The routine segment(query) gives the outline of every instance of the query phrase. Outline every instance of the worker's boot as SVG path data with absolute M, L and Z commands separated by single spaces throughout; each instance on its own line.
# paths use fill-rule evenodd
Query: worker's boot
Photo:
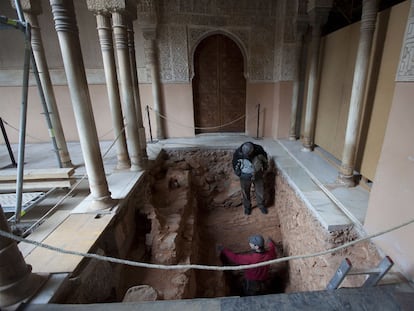
M 260 211 L 264 214 L 268 214 L 268 210 L 267 209 L 264 205 L 260 205 L 259 207 Z

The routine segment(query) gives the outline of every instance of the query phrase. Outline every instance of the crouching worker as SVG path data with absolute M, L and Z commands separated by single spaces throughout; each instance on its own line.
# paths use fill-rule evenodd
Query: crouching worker
M 240 181 L 242 196 L 243 199 L 244 213 L 250 216 L 252 207 L 251 200 L 251 189 L 253 183 L 254 185 L 257 204 L 260 210 L 263 214 L 267 214 L 269 210 L 265 207 L 264 192 L 264 174 L 268 167 L 268 161 L 267 154 L 262 146 L 250 142 L 246 142 L 236 149 L 233 155 L 232 164 L 235 174 L 239 177 Z
M 275 259 L 276 255 L 275 243 L 269 238 L 268 241 L 268 250 L 265 249 L 264 244 L 264 238 L 260 235 L 252 235 L 248 240 L 251 250 L 249 253 L 237 254 L 222 246 L 218 246 L 218 250 L 220 251 L 220 256 L 224 256 L 231 262 L 238 265 L 243 265 L 254 264 Z M 267 293 L 266 282 L 269 276 L 269 265 L 252 268 L 244 270 L 243 291 L 245 296 L 259 295 Z

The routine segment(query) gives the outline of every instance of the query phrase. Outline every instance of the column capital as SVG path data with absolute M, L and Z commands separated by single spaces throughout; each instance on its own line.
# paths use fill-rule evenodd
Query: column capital
M 136 1 L 130 0 L 86 0 L 88 10 L 92 11 L 96 13 L 104 14 L 108 14 L 114 12 L 120 12 L 127 15 L 131 18 L 136 19 Z
M 310 20 L 308 15 L 297 15 L 294 22 L 296 27 L 296 33 L 300 36 L 304 35 L 308 29 Z
M 332 7 L 333 1 L 331 0 L 309 0 L 307 8 L 308 15 L 309 15 L 312 26 L 321 26 L 326 23 L 328 17 L 331 9 Z
M 138 23 L 141 25 L 156 25 L 158 21 L 157 6 L 157 1 L 155 0 L 139 0 L 137 5 Z
M 374 31 L 375 29 L 377 17 L 379 2 L 379 0 L 366 0 L 363 2 L 363 6 L 361 20 L 361 31 L 369 30 L 370 31 Z
M 320 10 L 321 9 L 329 10 L 331 9 L 333 4 L 333 0 L 308 0 L 307 9 L 308 12 L 310 12 L 316 9 Z
M 23 12 L 35 15 L 39 15 L 43 13 L 42 12 L 41 1 L 29 0 L 21 0 L 20 2 Z M 15 2 L 14 0 L 10 0 L 11 4 L 14 9 L 16 9 Z

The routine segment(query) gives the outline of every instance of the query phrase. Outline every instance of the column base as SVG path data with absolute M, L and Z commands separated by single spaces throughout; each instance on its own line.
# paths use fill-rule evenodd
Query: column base
M 290 135 L 292 136 L 289 136 L 289 140 L 292 141 L 296 141 L 297 139 L 298 138 L 294 135 Z
M 314 145 L 310 140 L 305 138 L 303 141 L 303 146 L 302 151 L 307 152 L 312 152 L 314 149 Z
M 136 164 L 131 164 L 130 171 L 141 171 L 143 170 L 141 166 L 142 165 Z
M 129 161 L 118 160 L 118 162 L 116 168 L 118 170 L 125 170 L 130 169 L 131 165 Z
M 314 149 L 309 146 L 306 146 L 304 145 L 301 150 L 303 152 L 312 152 L 313 150 Z
M 70 168 L 74 167 L 74 166 L 71 161 L 72 160 L 70 160 L 66 162 L 62 162 L 62 167 L 65 168 Z
M 90 212 L 101 211 L 105 211 L 110 209 L 114 207 L 118 204 L 119 200 L 113 199 L 110 197 L 100 200 L 96 199 L 91 202 L 87 209 Z
M 41 275 L 29 272 L 26 277 L 11 285 L 7 286 L 7 288 L 0 290 L 0 307 L 3 308 L 10 307 L 21 303 L 29 299 L 44 285 L 48 278 L 48 275 Z
M 340 184 L 346 187 L 354 187 L 356 184 L 355 180 L 355 176 L 353 175 L 344 175 L 341 173 L 339 173 L 337 180 L 339 184 Z

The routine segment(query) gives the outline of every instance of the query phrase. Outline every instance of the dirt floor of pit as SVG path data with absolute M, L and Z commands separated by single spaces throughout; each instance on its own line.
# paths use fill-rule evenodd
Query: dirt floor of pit
M 186 246 L 184 252 L 194 252 L 186 257 L 182 255 L 182 249 L 174 249 L 172 255 L 181 264 L 187 263 L 223 266 L 216 248 L 219 244 L 239 253 L 250 251 L 247 238 L 254 234 L 261 234 L 265 239 L 270 238 L 278 244 L 277 251 L 279 257 L 283 256 L 282 239 L 277 211 L 274 205 L 274 192 L 275 170 L 270 170 L 266 176 L 268 214 L 264 214 L 257 208 L 253 188 L 252 192 L 252 203 L 253 209 L 251 215 L 245 215 L 241 202 L 241 196 L 239 180 L 230 167 L 232 151 L 207 152 L 195 151 L 188 153 L 170 154 L 162 168 L 152 174 L 153 178 L 150 187 L 150 204 L 153 211 L 149 217 L 151 222 L 152 250 L 142 246 L 148 244 L 148 231 L 148 223 L 142 218 L 138 220 L 137 228 L 142 228 L 141 232 L 137 232 L 137 244 L 129 257 L 134 260 L 157 263 L 162 263 L 156 257 L 165 261 L 169 261 L 168 252 L 161 244 L 154 242 L 172 234 L 164 232 L 169 218 L 180 219 L 190 212 L 182 212 L 183 205 L 188 206 L 194 220 L 191 237 L 187 234 L 177 243 L 177 248 L 182 248 L 191 239 L 191 250 Z M 242 271 L 180 270 L 167 270 L 127 267 L 124 272 L 127 287 L 120 290 L 125 291 L 131 286 L 148 285 L 157 290 L 159 299 L 206 298 L 241 295 Z M 283 293 L 287 278 L 287 264 L 280 264 L 271 266 L 271 277 L 269 293 Z M 186 199 L 185 191 L 190 191 L 192 199 Z M 153 220 L 158 217 L 164 224 Z M 173 180 L 173 186 L 177 181 L 178 187 L 171 187 Z
M 249 251 L 248 236 L 255 234 L 262 234 L 265 239 L 271 237 L 278 245 L 277 250 L 279 258 L 283 255 L 281 247 L 282 241 L 276 207 L 270 206 L 267 215 L 262 214 L 259 209 L 254 208 L 251 215 L 244 215 L 242 206 L 236 207 L 220 208 L 199 211 L 198 236 L 199 261 L 192 263 L 223 266 L 215 246 L 220 244 L 236 252 L 240 253 Z M 149 285 L 158 291 L 158 299 L 207 298 L 241 295 L 242 271 L 228 271 L 224 272 L 203 270 L 195 270 L 196 280 L 196 285 L 195 297 L 181 297 L 180 285 L 186 281 L 181 270 L 162 270 L 143 268 L 129 267 L 125 274 L 129 280 L 135 280 L 135 285 Z M 271 267 L 271 277 L 269 293 L 283 293 L 287 278 L 287 268 L 285 264 L 278 264 Z M 142 258 L 142 251 L 131 255 L 130 259 Z
M 267 215 L 262 214 L 258 208 L 253 209 L 252 214 L 247 216 L 243 212 L 242 206 L 239 207 L 219 208 L 207 211 L 201 211 L 199 215 L 200 221 L 200 258 L 204 258 L 202 264 L 216 265 L 220 266 L 223 265 L 216 250 L 216 245 L 220 244 L 238 253 L 249 252 L 250 248 L 248 244 L 248 237 L 254 234 L 261 234 L 265 239 L 270 238 L 278 244 L 277 251 L 279 257 L 283 255 L 281 247 L 282 241 L 277 213 L 275 206 L 270 206 Z M 198 287 L 197 297 L 212 297 L 242 295 L 241 290 L 243 271 L 228 271 L 224 272 L 206 271 L 199 270 L 197 273 Z M 269 289 L 269 293 L 278 293 L 283 292 L 286 281 L 286 267 L 283 263 L 278 265 L 273 265 L 270 272 L 271 276 Z M 227 286 L 223 294 L 222 288 L 216 286 L 223 277 Z

